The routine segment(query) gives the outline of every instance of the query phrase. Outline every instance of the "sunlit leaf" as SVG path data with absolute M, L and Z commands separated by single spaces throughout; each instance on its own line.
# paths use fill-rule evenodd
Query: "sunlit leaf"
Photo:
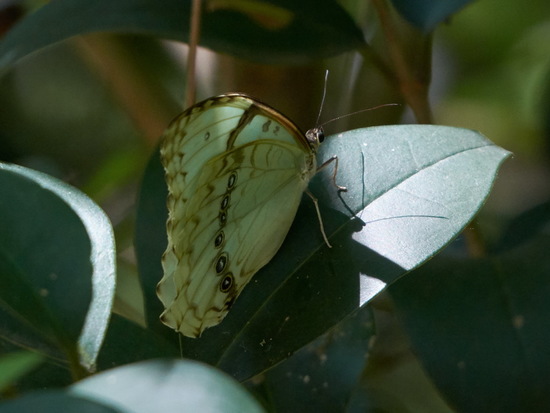
M 133 412 L 175 412 L 180 411 L 229 412 L 262 412 L 263 410 L 256 400 L 240 385 L 225 374 L 209 366 L 189 360 L 156 360 L 129 365 L 110 370 L 81 381 L 71 387 L 71 394 L 88 398 L 102 404 L 121 407 Z
M 255 375 L 279 361 L 322 334 L 367 302 L 388 285 L 435 254 L 463 229 L 486 199 L 500 164 L 510 154 L 475 132 L 462 129 L 424 125 L 367 128 L 328 137 L 319 155 L 320 162 L 335 154 L 339 156 L 338 183 L 349 187 L 347 192 L 338 194 L 331 180 L 331 165 L 314 179 L 310 189 L 320 198 L 323 221 L 333 248 L 327 248 L 322 239 L 315 210 L 309 197 L 305 196 L 289 234 L 275 258 L 254 277 L 220 325 L 208 330 L 198 339 L 182 339 L 185 357 L 199 359 L 218 366 L 241 380 Z M 146 174 L 140 200 L 137 240 L 138 254 L 148 309 L 161 307 L 153 287 L 161 277 L 160 257 L 165 247 L 165 185 L 159 160 L 155 154 Z M 150 326 L 161 334 L 163 327 L 157 319 L 161 311 L 151 313 Z M 166 337 L 177 343 L 172 331 L 164 327 Z

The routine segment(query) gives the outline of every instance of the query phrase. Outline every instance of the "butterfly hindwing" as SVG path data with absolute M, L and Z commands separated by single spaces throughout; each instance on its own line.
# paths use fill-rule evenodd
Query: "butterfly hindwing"
M 293 220 L 302 194 L 315 170 L 315 159 L 303 136 L 293 124 L 281 115 L 249 98 L 240 95 L 227 97 L 227 101 L 222 103 L 219 98 L 213 98 L 185 112 L 166 133 L 162 153 L 169 189 L 168 247 L 163 257 L 164 276 L 157 288 L 158 294 L 166 309 L 160 318 L 164 323 L 190 337 L 197 337 L 205 328 L 219 324 L 242 289 L 255 273 L 270 260 L 280 247 Z

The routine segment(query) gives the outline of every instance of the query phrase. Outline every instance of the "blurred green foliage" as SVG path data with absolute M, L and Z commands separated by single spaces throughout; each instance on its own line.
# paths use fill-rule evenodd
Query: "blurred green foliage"
M 349 394 L 348 411 L 492 411 L 499 402 L 498 411 L 537 411 L 547 401 L 550 365 L 546 355 L 548 286 L 547 265 L 550 175 L 550 3 L 546 1 L 481 0 L 473 2 L 457 2 L 427 18 L 413 6 L 413 16 L 389 10 L 418 79 L 432 77 L 429 99 L 434 123 L 478 130 L 516 155 L 503 167 L 491 197 L 473 225 L 483 258 L 471 257 L 471 238 L 461 236 L 446 252 L 418 271 L 407 275 L 375 303 L 376 344 L 368 349 L 369 361 L 354 392 Z M 60 0 L 48 4 L 38 1 L 11 4 L 0 9 L 7 18 L 4 40 L 20 29 L 22 34 L 0 44 L 0 161 L 16 163 L 51 174 L 80 188 L 107 212 L 115 228 L 119 268 L 115 311 L 142 325 L 146 319 L 133 249 L 135 208 L 139 183 L 162 130 L 183 106 L 186 49 L 168 39 L 187 39 L 187 20 L 148 13 L 147 2 L 125 0 L 116 15 L 125 17 L 124 26 L 111 16 L 105 2 L 98 2 L 93 12 L 80 8 L 82 21 L 72 22 L 76 15 L 56 14 L 54 7 L 81 6 L 87 2 Z M 346 0 L 339 3 L 302 1 L 295 9 L 290 0 L 266 1 L 267 10 L 249 9 L 242 15 L 238 1 L 228 10 L 220 0 L 221 12 L 206 24 L 204 45 L 216 52 L 201 48 L 196 71 L 199 98 L 232 91 L 248 92 L 275 106 L 305 129 L 314 125 L 323 88 L 322 80 L 325 67 L 331 71 L 323 120 L 383 103 L 407 102 L 402 89 L 380 67 L 392 68 L 389 41 L 374 1 Z M 116 315 L 106 342 L 110 354 L 129 355 L 115 343 L 126 334 L 137 342 L 144 358 L 163 355 L 156 350 L 170 347 L 159 338 L 149 336 Z M 354 127 L 416 121 L 406 104 L 403 111 L 372 111 L 328 125 L 330 134 Z M 296 387 L 296 377 L 303 383 L 307 374 L 289 378 L 282 363 L 270 377 L 257 377 L 248 384 L 266 401 L 278 392 L 268 390 L 275 382 Z M 28 380 L 26 387 L 67 384 L 68 378 L 50 365 Z M 287 27 L 282 14 L 265 21 L 273 7 L 294 10 L 300 25 Z M 53 10 L 48 26 L 33 25 L 34 11 L 43 12 L 46 6 Z M 297 355 L 287 366 L 309 357 L 321 340 Z M 325 27 L 330 25 L 329 38 L 312 42 Z M 171 10 L 188 3 L 165 0 Z M 99 363 L 103 369 L 118 362 L 107 358 Z M 27 23 L 34 28 L 30 35 L 20 28 Z M 421 61 L 428 48 L 429 68 Z M 514 397 L 514 384 L 525 389 Z M 287 403 L 281 399 L 272 401 L 275 407 Z M 111 33 L 82 34 L 100 29 Z M 281 24 L 289 31 L 277 36 Z M 162 1 L 150 7 L 162 11 Z M 254 30 L 261 30 L 262 37 L 254 37 Z M 14 349 L 4 344 L 4 352 Z

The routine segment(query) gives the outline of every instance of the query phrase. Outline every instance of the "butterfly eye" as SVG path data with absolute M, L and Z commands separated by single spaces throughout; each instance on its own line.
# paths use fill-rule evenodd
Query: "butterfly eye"
M 322 127 L 317 127 L 312 129 L 311 129 L 306 132 L 306 138 L 310 144 L 314 147 L 316 147 L 321 143 L 324 141 L 325 137 Z
M 230 290 L 233 285 L 233 275 L 230 273 L 229 273 L 225 275 L 220 284 L 220 291 L 225 293 L 226 292 Z
M 324 142 L 325 138 L 324 132 L 322 128 L 323 127 L 320 127 L 316 129 L 316 137 L 318 142 L 320 143 Z

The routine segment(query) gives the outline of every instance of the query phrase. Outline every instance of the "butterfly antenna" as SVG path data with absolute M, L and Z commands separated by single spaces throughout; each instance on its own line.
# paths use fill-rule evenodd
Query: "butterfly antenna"
M 324 105 L 327 89 L 328 75 L 329 73 L 328 68 L 325 72 L 324 86 L 322 98 L 320 107 L 317 120 L 315 124 L 317 126 L 321 126 L 319 123 L 322 112 Z
M 335 118 L 329 120 L 317 126 L 321 127 L 327 124 L 343 118 L 355 115 L 360 113 L 377 109 L 384 107 L 391 106 L 400 106 L 400 104 L 396 103 L 386 103 L 388 104 L 384 104 L 378 105 L 373 107 L 360 110 L 347 114 L 339 116 Z

